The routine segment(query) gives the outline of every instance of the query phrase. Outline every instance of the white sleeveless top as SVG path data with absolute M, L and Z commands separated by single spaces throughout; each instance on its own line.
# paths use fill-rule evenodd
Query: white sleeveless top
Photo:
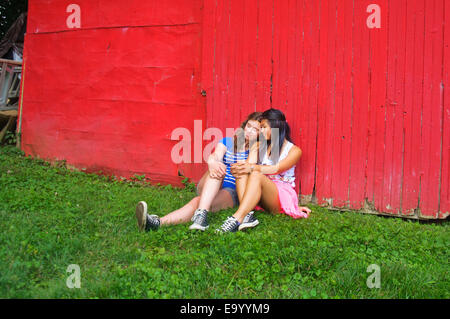
M 278 174 L 268 175 L 266 176 L 272 180 L 276 180 L 285 182 L 289 184 L 294 188 L 295 186 L 295 169 L 296 165 L 295 165 L 283 172 Z M 279 158 L 279 162 L 286 158 L 290 150 L 294 144 L 288 141 L 286 141 L 283 146 Z M 262 165 L 275 165 L 271 159 L 267 156 L 267 151 L 264 155 L 263 160 L 259 162 Z

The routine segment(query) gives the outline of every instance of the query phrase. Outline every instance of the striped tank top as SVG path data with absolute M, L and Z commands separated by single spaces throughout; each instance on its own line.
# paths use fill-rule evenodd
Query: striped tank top
M 234 153 L 233 138 L 231 137 L 225 137 L 219 142 L 226 146 L 227 149 L 222 162 L 226 165 L 226 174 L 223 181 L 222 188 L 226 188 L 227 187 L 235 189 L 235 177 L 231 174 L 230 167 L 231 169 L 231 164 L 235 163 L 239 161 L 246 161 L 249 155 L 249 151 L 241 152 Z

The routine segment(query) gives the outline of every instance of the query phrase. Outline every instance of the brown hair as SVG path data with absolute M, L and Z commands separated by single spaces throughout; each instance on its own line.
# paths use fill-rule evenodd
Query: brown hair
M 249 121 L 258 121 L 258 122 L 262 120 L 262 112 L 254 112 L 250 114 L 249 114 L 247 118 L 243 123 L 242 121 L 240 128 L 234 135 L 233 139 L 233 143 L 234 153 L 237 153 L 237 142 L 238 136 L 239 134 L 241 138 L 243 138 L 242 134 L 245 127 Z M 248 146 L 248 142 L 246 142 L 246 149 Z

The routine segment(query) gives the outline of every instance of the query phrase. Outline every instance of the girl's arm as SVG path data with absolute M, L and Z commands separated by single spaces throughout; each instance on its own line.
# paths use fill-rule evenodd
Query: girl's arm
M 214 153 L 211 154 L 208 158 L 207 165 L 208 163 L 208 168 L 210 173 L 210 177 L 215 178 L 222 178 L 226 173 L 226 167 L 224 163 L 223 162 L 223 158 L 225 154 L 226 150 L 226 146 L 222 143 L 218 143 L 215 149 Z
M 302 154 L 302 152 L 300 148 L 294 145 L 289 152 L 286 158 L 281 161 L 276 165 L 257 165 L 250 162 L 244 163 L 233 164 L 232 171 L 233 175 L 239 175 L 251 173 L 252 171 L 256 171 L 260 172 L 265 175 L 269 175 L 276 174 L 283 172 L 289 169 L 296 164 L 299 160 Z
M 274 165 L 254 165 L 253 171 L 254 170 L 258 171 L 265 175 L 269 175 L 276 174 L 283 172 L 289 169 L 293 166 L 300 160 L 302 153 L 301 149 L 297 146 L 293 145 L 286 158 L 281 161 L 278 164 Z

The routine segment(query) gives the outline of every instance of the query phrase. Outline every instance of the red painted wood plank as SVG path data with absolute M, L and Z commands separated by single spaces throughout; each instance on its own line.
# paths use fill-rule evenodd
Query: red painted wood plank
M 344 186 L 340 177 L 340 172 L 343 168 L 341 162 L 342 136 L 342 113 L 343 91 L 343 81 L 342 81 L 344 74 L 343 67 L 344 69 L 344 45 L 343 45 L 346 35 L 344 32 L 344 23 L 345 11 L 342 1 L 336 5 L 336 26 L 335 51 L 336 58 L 335 63 L 335 92 L 333 97 L 334 101 L 334 118 L 331 151 L 333 158 L 331 176 L 331 196 L 333 199 L 333 206 L 338 207 L 343 207 L 343 202 L 338 191 Z
M 249 10 L 246 12 L 249 16 L 250 33 L 249 36 L 249 63 L 248 67 L 249 77 L 249 82 L 248 97 L 247 108 L 245 114 L 245 116 L 250 113 L 256 111 L 256 80 L 257 58 L 256 52 L 257 48 L 258 17 L 257 13 L 258 7 L 258 0 L 251 0 L 250 3 Z
M 226 56 L 224 50 L 225 34 L 227 17 L 224 11 L 226 0 L 217 0 L 216 29 L 215 57 L 214 74 L 213 103 L 207 106 L 207 112 L 212 120 L 208 125 L 210 127 L 217 127 L 224 130 L 223 120 L 222 119 L 224 111 L 221 101 L 221 92 L 223 84 L 224 70 L 224 64 L 226 60 Z
M 242 89 L 243 79 L 242 81 L 243 65 L 243 53 L 244 38 L 242 37 L 244 26 L 245 15 L 244 8 L 241 1 L 232 0 L 231 15 L 231 26 L 232 38 L 235 46 L 233 55 L 233 78 L 230 78 L 229 86 L 232 91 L 232 95 L 230 95 L 230 102 L 227 110 L 229 114 L 227 119 L 228 127 L 237 127 L 241 120 L 241 107 L 243 94 Z
M 215 12 L 216 6 L 214 0 L 205 0 L 204 3 L 203 10 L 202 31 L 203 35 L 202 42 L 202 77 L 201 75 L 202 83 L 202 89 L 208 90 L 212 87 L 213 79 L 214 58 L 215 32 Z
M 304 34 L 309 38 L 310 45 L 309 72 L 310 82 L 309 96 L 307 104 L 307 114 L 301 114 L 306 116 L 307 120 L 307 125 L 301 135 L 302 143 L 306 145 L 305 153 L 300 166 L 301 191 L 303 195 L 312 195 L 314 187 L 316 152 L 318 116 L 318 98 L 320 54 L 320 44 L 318 40 L 320 36 L 320 1 L 310 2 L 310 8 L 307 13 L 311 18 L 309 21 L 311 31 Z
M 257 28 L 257 0 L 246 0 L 244 8 L 245 9 L 244 16 L 244 28 L 241 35 L 243 38 L 243 58 L 242 89 L 242 102 L 240 119 L 244 119 L 250 113 L 255 111 L 255 97 L 256 75 L 256 50 Z
M 288 3 L 288 22 L 286 32 L 288 33 L 287 54 L 287 82 L 288 84 L 286 94 L 286 98 L 287 104 L 285 110 L 285 115 L 288 121 L 291 131 L 291 137 L 294 143 L 301 148 L 304 155 L 305 151 L 303 147 L 300 143 L 300 119 L 296 117 L 297 109 L 301 107 L 301 106 L 297 104 L 297 95 L 300 93 L 297 91 L 298 83 L 298 77 L 297 60 L 300 58 L 296 49 L 297 48 L 297 44 L 300 40 L 300 35 L 298 32 L 300 22 L 297 10 L 297 4 L 303 1 L 289 0 Z M 300 180 L 297 173 L 296 191 L 299 191 Z M 302 155 L 302 161 L 304 161 L 304 157 Z
M 351 162 L 350 163 L 351 151 L 352 130 L 353 104 L 352 81 L 353 75 L 352 71 L 353 63 L 353 48 L 352 44 L 353 40 L 353 32 L 354 1 L 350 0 L 345 0 L 345 19 L 344 24 L 345 36 L 344 47 L 345 45 L 344 58 L 344 73 L 342 122 L 342 138 L 340 179 L 342 183 L 342 188 L 337 191 L 342 202 L 342 206 L 349 207 L 349 182 Z M 364 181 L 359 181 L 360 183 Z
M 278 88 L 278 92 L 279 100 L 279 104 L 278 108 L 282 110 L 287 110 L 287 98 L 288 76 L 288 40 L 288 36 L 289 32 L 287 31 L 289 27 L 288 25 L 289 21 L 289 0 L 285 0 L 274 3 L 281 7 L 280 40 L 280 70 Z
M 386 85 L 387 62 L 388 46 L 388 28 L 389 28 L 387 0 L 381 0 L 377 2 L 381 9 L 381 29 L 374 28 L 370 30 L 370 39 L 371 43 L 370 54 L 370 62 L 371 82 L 369 136 L 368 153 L 369 151 L 368 161 L 367 178 L 368 176 L 367 193 L 369 200 L 373 202 L 376 209 L 382 211 L 382 199 L 385 143 L 384 139 L 385 129 Z
M 413 215 L 418 207 L 420 184 L 420 177 L 419 173 L 420 165 L 420 144 L 421 122 L 423 91 L 422 81 L 424 72 L 423 68 L 424 44 L 424 0 L 408 2 L 406 18 L 409 23 L 409 27 L 406 34 L 405 71 L 405 94 L 404 145 L 404 159 L 403 172 L 402 195 L 402 215 Z
M 292 123 L 290 123 L 292 130 L 294 111 L 296 107 L 296 97 L 297 91 L 295 90 L 296 76 L 297 71 L 295 67 L 295 62 L 297 58 L 295 49 L 297 40 L 296 37 L 296 26 L 300 21 L 297 20 L 296 11 L 296 6 L 297 0 L 288 0 L 288 20 L 287 27 L 285 31 L 288 37 L 287 42 L 287 70 L 286 68 L 287 82 L 286 99 L 287 103 L 286 114 L 291 119 Z M 293 134 L 293 136 L 298 142 L 298 138 L 297 134 Z
M 420 209 L 422 217 L 431 218 L 437 217 L 438 213 L 441 158 L 441 147 L 440 142 L 442 134 L 442 118 L 441 95 L 442 68 L 443 14 L 443 0 L 425 1 L 425 45 L 424 66 L 424 110 L 422 116 L 422 133 L 421 146 L 423 151 L 421 159 L 422 169 L 420 203 Z
M 366 180 L 367 142 L 368 115 L 369 107 L 368 103 L 369 95 L 369 31 L 366 25 L 367 16 L 366 11 L 367 6 L 371 3 L 370 0 L 357 0 L 355 4 L 354 12 L 353 43 L 354 56 L 353 63 L 353 97 L 351 143 L 351 147 L 349 193 L 350 208 L 355 209 L 359 209 L 364 208 L 365 188 L 360 186 L 366 184 Z
M 215 62 L 216 34 L 217 5 L 215 0 L 205 0 L 204 4 L 203 23 L 203 41 L 202 62 L 203 60 L 202 69 L 202 88 L 206 93 L 206 109 L 208 110 L 206 113 L 206 127 L 212 127 L 213 123 L 213 112 L 209 111 L 212 107 L 214 102 L 214 80 L 215 72 L 214 74 Z
M 263 111 L 270 108 L 271 104 L 270 100 L 271 96 L 272 54 L 272 30 L 273 22 L 272 18 L 273 14 L 273 0 L 259 0 L 258 7 L 258 26 L 257 49 L 257 71 L 256 108 L 257 111 Z
M 294 77 L 292 85 L 288 88 L 292 91 L 290 99 L 294 99 L 293 102 L 294 108 L 292 111 L 294 121 L 290 125 L 293 133 L 292 135 L 297 146 L 299 146 L 302 151 L 302 156 L 296 170 L 296 177 L 297 181 L 296 186 L 296 192 L 300 194 L 300 195 L 305 194 L 305 185 L 304 180 L 307 174 L 305 164 L 311 155 L 305 145 L 305 137 L 306 133 L 303 129 L 304 124 L 303 122 L 304 112 L 302 83 L 303 79 L 304 40 L 304 28 L 305 18 L 304 1 L 296 1 L 294 9 L 295 11 L 295 19 L 293 32 L 295 35 L 295 58 L 292 66 L 295 71 L 293 75 Z M 314 174 L 314 169 L 308 173 Z M 315 156 L 315 149 L 314 151 L 313 156 Z
M 311 104 L 310 102 L 311 92 L 311 79 L 312 67 L 311 63 L 312 51 L 312 42 L 316 40 L 312 38 L 312 19 L 313 21 L 312 4 L 310 1 L 303 1 L 303 7 L 301 8 L 302 14 L 302 23 L 301 27 L 303 47 L 302 48 L 302 56 L 300 57 L 302 65 L 302 77 L 300 90 L 302 95 L 301 102 L 302 102 L 300 110 L 300 137 L 301 135 L 300 143 L 305 154 L 309 154 L 310 150 L 308 146 L 309 125 Z M 308 155 L 303 157 L 303 161 L 308 160 Z
M 351 73 L 345 70 L 346 47 L 349 39 L 351 44 L 352 30 L 348 28 L 352 24 L 347 22 L 346 16 L 354 10 L 345 2 L 341 2 L 336 8 L 337 22 L 336 53 L 336 80 L 335 103 L 335 112 L 334 135 L 332 147 L 333 159 L 332 182 L 333 207 L 344 207 L 348 198 L 348 183 L 349 163 L 343 162 L 343 157 L 345 139 L 351 136 L 345 136 L 344 129 L 344 125 L 351 125 L 348 120 L 344 118 L 345 108 L 348 107 L 351 112 L 351 103 L 349 106 L 344 106 L 344 86 L 351 87 L 351 78 L 347 77 L 346 74 L 351 75 Z M 347 56 L 351 58 L 351 54 Z
M 450 134 L 450 57 L 450 4 L 448 2 L 444 2 L 445 27 L 444 42 L 444 53 L 443 76 L 443 129 L 442 152 L 441 185 L 439 214 L 439 218 L 446 218 L 450 213 Z
M 282 9 L 281 2 L 274 1 L 273 34 L 273 51 L 272 74 L 272 91 L 271 95 L 272 99 L 272 107 L 276 108 L 280 108 L 281 103 L 279 94 L 281 90 L 279 89 L 280 83 L 280 77 L 281 69 L 280 65 L 281 55 L 280 48 L 281 50 L 281 32 L 282 34 L 281 25 L 281 13 Z
M 390 205 L 393 214 L 401 215 L 401 206 L 403 173 L 404 151 L 404 121 L 405 111 L 404 99 L 406 94 L 405 87 L 406 40 L 407 20 L 406 11 L 408 3 L 407 0 L 400 0 L 395 2 L 396 6 L 397 18 L 396 22 L 398 25 L 397 31 L 398 38 L 396 58 L 396 66 L 395 85 L 394 100 L 396 104 L 393 105 L 394 114 L 393 115 L 393 148 L 391 160 L 392 164 L 391 169 L 391 182 L 389 207 Z
M 295 61 L 296 57 L 295 46 L 295 26 L 298 22 L 296 19 L 296 0 L 286 0 L 287 7 L 287 14 L 284 28 L 286 48 L 284 58 L 285 67 L 282 73 L 284 73 L 284 82 L 285 88 L 283 93 L 284 95 L 285 105 L 280 109 L 282 109 L 291 128 L 291 136 L 297 145 L 299 136 L 295 126 L 299 123 L 295 118 L 295 108 L 296 108 L 294 95 L 296 94 L 295 87 Z
M 321 111 L 319 114 L 319 132 L 317 150 L 317 174 L 316 191 L 317 201 L 319 205 L 331 204 L 332 196 L 331 190 L 332 166 L 334 155 L 331 151 L 332 146 L 335 117 L 334 103 L 335 89 L 335 70 L 336 26 L 336 10 L 337 0 L 327 1 L 321 1 L 321 11 L 323 15 L 320 22 L 325 25 L 321 30 L 321 81 L 321 87 L 323 91 L 319 92 Z
M 400 214 L 400 201 L 402 174 L 403 144 L 403 110 L 404 74 L 405 32 L 406 24 L 406 2 L 402 0 L 389 2 L 389 38 L 388 69 L 387 92 L 385 141 L 384 164 L 383 181 L 382 208 L 384 212 L 392 214 Z

